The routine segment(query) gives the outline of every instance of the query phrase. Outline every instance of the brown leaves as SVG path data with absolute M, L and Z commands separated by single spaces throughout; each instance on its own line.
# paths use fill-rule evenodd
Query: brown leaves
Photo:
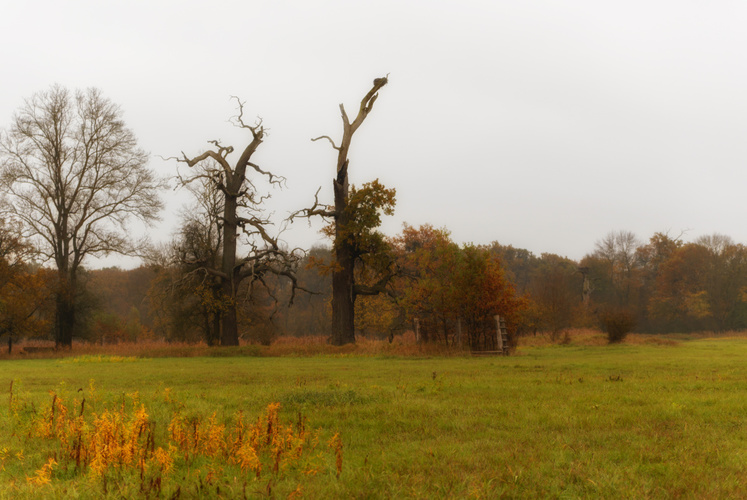
M 495 328 L 494 315 L 499 314 L 507 319 L 510 329 L 516 324 L 519 312 L 526 307 L 526 301 L 516 295 L 512 284 L 508 282 L 498 261 L 485 247 L 470 245 L 460 247 L 450 239 L 448 231 L 425 225 L 417 229 L 406 225 L 401 236 L 393 240 L 398 263 L 405 279 L 400 281 L 398 293 L 409 318 L 419 317 L 423 339 L 450 341 L 454 340 L 460 321 L 471 341 L 477 342 L 484 332 Z

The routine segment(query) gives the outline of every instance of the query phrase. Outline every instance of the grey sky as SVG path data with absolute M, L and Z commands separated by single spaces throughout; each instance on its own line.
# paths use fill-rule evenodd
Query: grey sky
M 125 118 L 145 149 L 156 155 L 195 154 L 205 149 L 210 138 L 243 147 L 244 136 L 226 122 L 236 111 L 230 95 L 241 96 L 249 116 L 261 116 L 271 133 L 255 157 L 265 167 L 288 178 L 287 190 L 274 193 L 273 205 L 278 221 L 289 211 L 309 205 L 318 186 L 323 186 L 322 200 L 330 200 L 335 156 L 328 143 L 311 143 L 310 137 L 341 134 L 338 103 L 353 112 L 375 77 L 391 74 L 373 112 L 357 134 L 351 153 L 351 182 L 358 184 L 377 178 L 398 192 L 397 214 L 385 223 L 384 232 L 396 235 L 403 222 L 447 227 L 458 242 L 488 243 L 495 240 L 539 253 L 552 252 L 579 260 L 607 232 L 626 228 L 645 240 L 657 231 L 688 229 L 687 239 L 719 231 L 747 244 L 747 226 L 744 222 L 747 148 L 747 4 L 740 1 L 428 1 L 274 1 L 200 2 L 186 1 L 106 1 L 3 1 L 0 29 L 3 68 L 0 83 L 0 126 L 5 127 L 24 98 L 57 82 L 70 88 L 98 87 L 124 110 Z M 308 247 L 322 238 L 302 221 L 283 235 L 288 244 Z M 153 238 L 164 240 L 173 228 L 181 201 L 174 199 Z M 175 164 L 152 157 L 151 166 L 164 175 L 173 175 Z

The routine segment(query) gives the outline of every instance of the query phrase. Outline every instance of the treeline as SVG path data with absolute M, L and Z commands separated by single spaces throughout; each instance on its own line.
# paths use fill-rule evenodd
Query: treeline
M 447 230 L 426 225 L 419 228 L 408 227 L 387 242 L 398 273 L 388 284 L 385 293 L 360 297 L 356 311 L 356 333 L 383 339 L 411 329 L 417 317 L 422 340 L 454 344 L 462 332 L 464 343 L 481 349 L 495 327 L 494 312 L 506 317 L 514 334 L 525 335 L 547 332 L 559 341 L 569 327 L 602 327 L 605 313 L 621 311 L 632 319 L 636 331 L 652 333 L 737 330 L 747 328 L 747 248 L 722 235 L 704 236 L 690 242 L 658 232 L 643 243 L 632 232 L 613 232 L 598 241 L 593 251 L 578 261 L 547 253 L 538 256 L 529 251 L 495 242 L 488 245 L 459 245 L 452 241 Z M 221 303 L 214 303 L 201 278 L 183 279 L 190 272 L 178 266 L 153 263 L 129 271 L 115 268 L 81 271 L 77 339 L 100 343 L 158 339 L 216 344 L 214 323 L 220 316 Z M 297 270 L 298 290 L 290 305 L 292 290 L 288 281 L 271 277 L 261 286 L 239 289 L 239 330 L 246 341 L 268 344 L 279 335 L 304 336 L 328 336 L 331 323 L 331 286 L 330 267 L 334 265 L 331 248 L 314 247 L 301 259 Z M 0 231 L 0 326 L 4 335 L 52 340 L 54 273 L 27 260 L 30 254 L 19 233 L 4 225 Z M 366 268 L 356 270 L 361 283 L 366 283 Z
M 279 335 L 325 335 L 336 345 L 355 342 L 355 335 L 392 336 L 413 328 L 422 340 L 482 349 L 495 349 L 496 314 L 505 319 L 511 336 L 547 331 L 556 339 L 572 326 L 603 326 L 614 342 L 633 328 L 647 332 L 741 329 L 747 323 L 745 248 L 722 235 L 704 237 L 689 243 L 659 232 L 643 243 L 630 232 L 609 233 L 580 263 L 552 254 L 537 255 L 502 244 L 458 245 L 444 228 L 406 226 L 400 234 L 389 238 L 379 231 L 382 216 L 394 213 L 397 191 L 374 180 L 356 187 L 349 182 L 348 147 L 388 79 L 376 78 L 353 118 L 340 106 L 343 128 L 342 140 L 320 135 L 337 153 L 333 206 L 319 201 L 317 192 L 311 204 L 276 222 L 266 205 L 271 189 L 283 188 L 285 179 L 251 161 L 254 154 L 267 137 L 262 121 L 246 122 L 243 102 L 236 98 L 237 113 L 232 122 L 247 134 L 241 149 L 212 140 L 210 148 L 192 156 L 173 157 L 176 186 L 192 195 L 171 242 L 158 248 L 132 238 L 127 227 L 134 218 L 149 224 L 157 219 L 163 207 L 158 196 L 168 185 L 147 166 L 148 155 L 138 148 L 134 134 L 123 124 L 121 109 L 94 89 L 72 93 L 58 85 L 30 97 L 13 117 L 9 129 L 0 131 L 0 212 L 4 215 L 0 229 L 0 334 L 11 340 L 23 337 L 51 338 L 57 347 L 71 347 L 73 337 L 99 343 L 161 339 L 238 346 L 240 338 L 267 344 Z M 298 217 L 323 219 L 331 247 L 306 250 L 289 247 L 278 238 Z M 113 253 L 145 256 L 143 267 L 131 271 L 86 269 L 87 258 Z
M 523 323 L 524 328 L 546 330 L 557 333 L 570 326 L 604 326 L 604 316 L 613 312 L 626 316 L 636 331 L 651 333 L 740 330 L 747 326 L 747 247 L 734 242 L 730 237 L 717 234 L 700 237 L 691 242 L 684 241 L 682 235 L 675 237 L 665 233 L 656 233 L 646 241 L 642 241 L 631 231 L 610 232 L 596 243 L 594 250 L 578 262 L 550 254 L 534 255 L 528 251 L 494 243 L 490 248 L 501 260 L 520 293 L 525 294 L 531 299 Z
M 425 226 L 417 230 L 409 227 L 391 241 L 403 272 L 395 282 L 391 296 L 364 299 L 356 320 L 357 331 L 364 334 L 383 335 L 402 324 L 410 326 L 413 317 L 419 317 L 425 338 L 449 342 L 455 338 L 458 321 L 463 321 L 472 300 L 474 304 L 508 317 L 513 331 L 519 335 L 547 332 L 558 340 L 571 327 L 594 327 L 608 329 L 623 321 L 638 332 L 651 333 L 740 330 L 747 328 L 747 247 L 719 234 L 699 237 L 689 243 L 680 236 L 657 232 L 644 242 L 630 231 L 611 232 L 596 243 L 594 249 L 579 261 L 548 253 L 537 255 L 527 250 L 494 242 L 488 245 L 460 247 L 450 241 L 447 231 Z M 465 280 L 457 262 L 466 262 L 474 255 L 487 256 L 486 267 L 481 268 L 483 283 Z M 289 316 L 301 319 L 313 312 L 301 305 Z M 486 292 L 488 275 L 497 282 L 494 289 Z M 486 321 L 485 328 L 494 326 Z

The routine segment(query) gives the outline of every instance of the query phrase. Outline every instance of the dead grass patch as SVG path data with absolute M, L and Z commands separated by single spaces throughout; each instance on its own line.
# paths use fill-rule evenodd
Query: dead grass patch
M 168 342 L 161 340 L 149 340 L 135 343 L 129 342 L 103 345 L 85 342 L 74 342 L 72 350 L 54 350 L 54 343 L 50 341 L 26 340 L 13 345 L 12 355 L 4 348 L 0 353 L 0 359 L 51 359 L 75 356 L 97 356 L 146 357 L 150 358 L 173 357 L 267 356 L 272 357 L 297 356 L 301 357 L 318 356 L 390 356 L 413 357 L 440 357 L 467 356 L 470 352 L 468 347 L 448 346 L 438 343 L 417 343 L 413 331 L 395 336 L 393 340 L 358 337 L 355 344 L 336 346 L 329 344 L 327 336 L 311 336 L 301 337 L 283 336 L 276 338 L 269 347 L 242 341 L 238 347 L 210 347 L 205 343 Z M 588 328 L 567 329 L 560 337 L 561 341 L 553 341 L 549 332 L 539 332 L 535 335 L 519 336 L 518 343 L 519 348 L 544 347 L 558 344 L 581 346 L 608 346 L 607 336 L 598 329 Z M 747 331 L 710 332 L 655 334 L 630 333 L 622 343 L 632 345 L 676 346 L 685 341 L 712 339 L 747 339 Z

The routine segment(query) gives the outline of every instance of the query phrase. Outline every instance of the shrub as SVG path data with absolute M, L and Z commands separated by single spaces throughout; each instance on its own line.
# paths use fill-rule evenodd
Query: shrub
M 609 343 L 615 343 L 622 342 L 625 338 L 633 329 L 636 325 L 635 315 L 630 310 L 622 308 L 610 308 L 600 312 L 600 321 L 602 329 L 607 333 Z

